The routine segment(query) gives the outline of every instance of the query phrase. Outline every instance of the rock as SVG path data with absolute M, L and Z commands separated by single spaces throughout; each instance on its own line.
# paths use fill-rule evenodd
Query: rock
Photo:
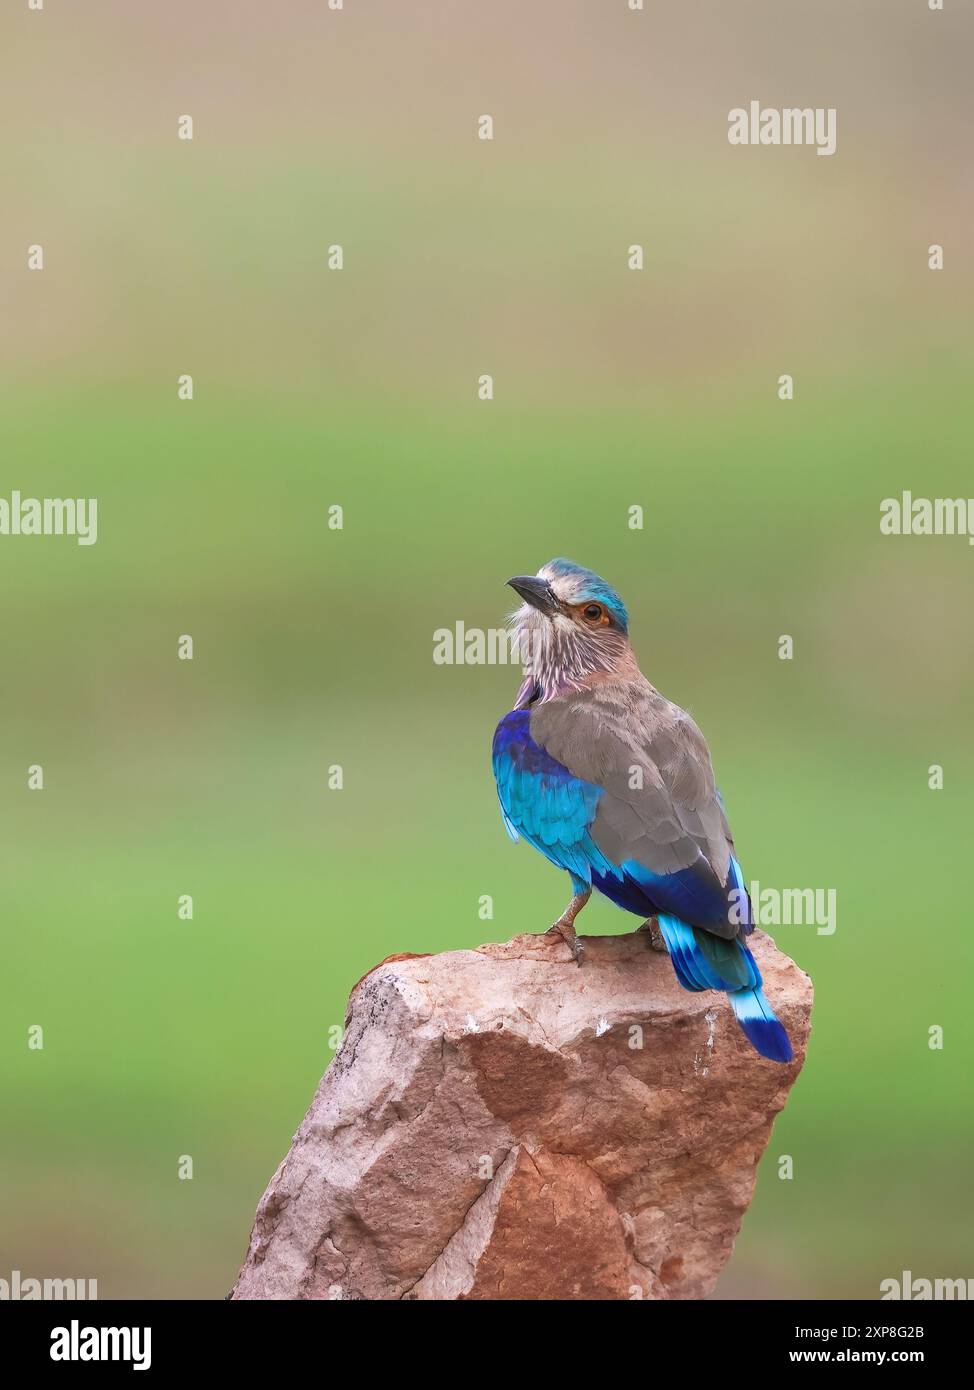
M 728 1256 L 753 1191 L 757 1164 L 804 1059 L 812 1001 L 811 981 L 765 935 L 755 931 L 751 942 L 772 1004 L 790 1034 L 797 1057 L 788 1067 L 763 1059 L 750 1048 L 722 994 L 685 992 L 666 957 L 650 949 L 648 934 L 586 938 L 584 965 L 577 968 L 562 941 L 530 935 L 475 950 L 388 958 L 351 991 L 344 1041 L 258 1208 L 247 1256 L 231 1296 L 236 1299 L 689 1299 L 707 1296 Z

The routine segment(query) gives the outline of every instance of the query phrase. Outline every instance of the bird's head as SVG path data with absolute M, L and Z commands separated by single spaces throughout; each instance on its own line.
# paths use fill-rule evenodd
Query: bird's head
M 515 577 L 507 581 L 525 602 L 511 617 L 526 675 L 516 707 L 523 707 L 536 699 L 548 699 L 563 690 L 580 688 L 590 677 L 627 673 L 634 663 L 628 637 L 628 613 L 617 591 L 596 573 L 560 557 L 545 564 L 536 575 Z

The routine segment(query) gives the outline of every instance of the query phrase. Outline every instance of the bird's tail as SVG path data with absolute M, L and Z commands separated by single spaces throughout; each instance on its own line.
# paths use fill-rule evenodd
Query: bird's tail
M 673 916 L 660 915 L 658 921 L 679 981 L 688 990 L 716 989 L 726 992 L 738 1022 L 751 1044 L 762 1056 L 781 1063 L 792 1061 L 793 1053 L 787 1033 L 773 1012 L 763 992 L 761 975 L 751 952 L 740 938 L 727 940 L 692 926 Z
M 769 1005 L 762 988 L 759 984 L 756 988 L 729 992 L 728 997 L 738 1022 L 751 1044 L 761 1055 L 774 1061 L 785 1063 L 792 1061 L 793 1051 L 787 1033 Z

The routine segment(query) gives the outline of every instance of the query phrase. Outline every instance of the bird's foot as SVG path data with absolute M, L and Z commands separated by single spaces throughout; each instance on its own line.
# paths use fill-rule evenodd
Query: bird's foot
M 667 948 L 660 928 L 656 919 L 651 917 L 637 929 L 637 934 L 642 933 L 648 937 L 650 948 L 659 953 L 667 954 Z
M 584 945 L 578 937 L 572 920 L 562 917 L 551 926 L 544 935 L 549 936 L 559 936 L 569 948 L 577 965 L 581 967 L 584 950 Z

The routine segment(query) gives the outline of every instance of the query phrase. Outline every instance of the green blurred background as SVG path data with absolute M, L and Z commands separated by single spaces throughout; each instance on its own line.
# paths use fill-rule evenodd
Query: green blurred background
M 3 881 L 1 1274 L 98 1278 L 100 1296 L 222 1297 L 235 1277 L 259 1196 L 308 1105 L 353 982 L 387 953 L 459 948 L 547 926 L 563 905 L 564 884 L 542 859 L 504 836 L 489 769 L 489 739 L 519 680 L 512 668 L 434 666 L 434 628 L 500 625 L 512 601 L 502 581 L 563 553 L 607 574 L 628 600 L 643 670 L 708 733 L 747 875 L 768 886 L 836 888 L 838 931 L 782 926 L 775 938 L 813 976 L 817 1001 L 808 1063 L 773 1136 L 735 1253 L 718 1295 L 876 1298 L 884 1276 L 970 1276 L 971 935 L 966 873 L 972 817 L 972 550 L 963 538 L 881 538 L 879 500 L 890 495 L 971 496 L 970 7 L 899 3 L 652 3 L 632 13 L 624 0 L 469 3 L 188 3 L 25 3 L 4 6 L 0 252 L 0 494 L 98 497 L 99 543 L 0 537 L 3 630 L 0 837 Z M 838 153 L 728 146 L 727 111 L 750 102 L 837 107 Z M 587 931 L 625 931 L 634 923 L 603 902 L 586 913 Z M 44 272 L 27 272 L 26 247 L 44 245 Z M 777 399 L 779 374 L 795 376 L 795 401 Z M 625 265 L 631 243 L 647 248 L 641 274 Z M 31 763 L 44 765 L 44 792 L 26 790 Z M 480 373 L 494 375 L 495 400 L 476 399 Z M 177 400 L 179 374 L 194 375 L 195 400 Z M 932 242 L 945 245 L 946 269 L 926 268 Z M 194 636 L 195 660 L 176 660 L 181 633 Z M 493 143 L 474 137 L 483 113 L 495 118 Z M 345 270 L 327 270 L 330 244 L 344 246 Z M 793 662 L 776 657 L 781 633 L 795 637 Z M 196 122 L 192 143 L 175 138 L 181 114 Z M 794 1156 L 794 1180 L 778 1180 L 778 1155 Z M 44 1026 L 44 1051 L 26 1048 L 32 1024 Z M 493 895 L 495 920 L 478 919 L 480 895 Z M 344 531 L 326 527 L 334 503 L 345 507 Z M 944 790 L 926 785 L 932 763 L 945 767 Z

